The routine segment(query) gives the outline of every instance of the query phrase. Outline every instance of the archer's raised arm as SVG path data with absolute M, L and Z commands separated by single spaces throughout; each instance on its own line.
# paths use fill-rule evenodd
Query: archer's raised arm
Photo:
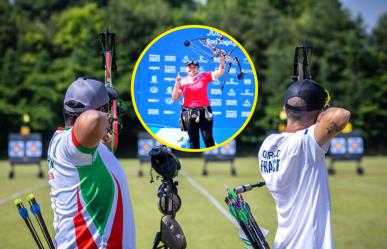
M 89 148 L 93 148 L 97 146 L 100 142 L 102 138 L 107 132 L 109 125 L 108 114 L 106 113 L 95 110 L 90 110 L 83 113 L 77 118 L 73 127 L 73 131 L 76 139 L 80 145 Z
M 331 107 L 321 113 L 318 118 L 315 128 L 314 136 L 318 144 L 322 145 L 327 143 L 334 137 L 344 129 L 350 118 L 351 114 L 349 111 L 343 108 L 339 108 Z
M 217 79 L 221 77 L 224 74 L 225 70 L 225 52 L 222 50 L 220 54 L 220 64 L 218 68 L 218 69 L 213 72 L 213 77 Z
M 179 99 L 181 94 L 181 92 L 179 91 L 181 84 L 181 77 L 178 73 L 178 77 L 177 75 L 175 83 L 172 93 L 172 99 L 175 100 Z

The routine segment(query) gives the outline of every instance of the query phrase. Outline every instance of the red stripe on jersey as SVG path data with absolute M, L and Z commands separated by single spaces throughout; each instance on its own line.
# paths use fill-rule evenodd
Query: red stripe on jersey
M 111 233 L 108 241 L 106 249 L 116 249 L 123 248 L 122 244 L 123 224 L 123 211 L 122 198 L 120 186 L 115 176 L 113 175 L 115 181 L 117 186 L 118 191 L 117 204 L 116 211 L 113 224 L 111 229 Z
M 71 131 L 72 141 L 75 146 L 75 147 L 79 147 L 80 145 L 78 141 L 75 136 L 74 131 L 74 127 Z
M 80 199 L 79 194 L 79 190 L 77 190 L 77 199 L 78 213 L 74 217 L 73 219 L 75 230 L 77 247 L 80 249 L 98 249 L 98 248 L 91 234 L 83 217 L 81 212 L 83 209 Z

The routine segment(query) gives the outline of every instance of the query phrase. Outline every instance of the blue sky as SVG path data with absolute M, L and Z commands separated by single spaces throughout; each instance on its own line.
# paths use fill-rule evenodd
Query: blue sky
M 385 0 L 340 0 L 340 1 L 345 8 L 349 9 L 353 18 L 360 14 L 362 17 L 366 28 L 369 33 L 372 29 L 377 23 L 378 19 L 382 14 L 387 12 L 387 1 Z

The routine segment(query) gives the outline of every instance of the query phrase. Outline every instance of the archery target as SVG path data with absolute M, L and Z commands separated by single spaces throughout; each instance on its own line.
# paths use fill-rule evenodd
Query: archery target
M 204 155 L 217 155 L 219 152 L 219 148 L 214 148 L 216 149 L 208 150 L 203 152 Z
M 235 155 L 236 151 L 236 144 L 235 140 L 234 140 L 230 141 L 230 142 L 226 144 L 221 147 L 220 148 L 220 154 L 225 155 Z
M 23 141 L 10 141 L 8 147 L 8 156 L 11 158 L 20 158 L 24 157 L 25 152 L 25 148 L 24 145 L 25 145 Z
M 154 144 L 154 140 L 152 139 L 139 139 L 138 142 L 138 155 L 141 156 L 147 156 L 149 155 L 149 151 L 153 148 Z
M 138 141 L 138 156 L 145 156 L 145 157 L 149 156 L 149 153 L 152 148 L 156 146 L 160 146 L 162 144 L 152 138 L 140 138 Z M 168 147 L 167 146 L 168 151 L 170 151 L 172 150 Z
M 342 137 L 336 137 L 331 140 L 330 147 L 330 153 L 333 154 L 345 154 L 346 152 L 346 139 Z
M 27 157 L 41 157 L 42 153 L 42 142 L 37 140 L 33 140 L 31 141 L 27 141 L 26 144 L 26 153 Z
M 347 143 L 347 147 L 348 153 L 353 154 L 362 154 L 364 150 L 363 139 L 360 137 L 349 137 Z

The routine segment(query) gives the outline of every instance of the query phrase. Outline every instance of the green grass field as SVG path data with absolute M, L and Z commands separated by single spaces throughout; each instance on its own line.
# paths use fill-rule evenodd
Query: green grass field
M 355 172 L 355 162 L 336 163 L 336 175 L 329 178 L 332 201 L 332 208 L 333 229 L 336 248 L 342 249 L 371 248 L 387 248 L 387 157 L 366 157 L 363 161 L 365 176 L 358 176 Z M 177 213 L 177 218 L 187 237 L 188 247 L 197 249 L 204 248 L 234 249 L 243 247 L 238 237 L 238 232 L 235 226 L 199 192 L 187 181 L 183 173 L 179 177 L 179 193 L 183 202 L 181 210 Z M 35 188 L 34 192 L 42 207 L 46 222 L 52 231 L 52 220 L 47 179 L 41 180 L 36 177 L 37 168 L 25 166 L 17 167 L 15 179 L 11 180 L 7 179 L 9 166 L 7 161 L 0 161 L 0 207 L 1 217 L 0 222 L 1 248 L 36 248 L 26 226 L 19 216 L 12 200 L 22 192 L 23 200 L 27 194 L 26 189 Z M 150 184 L 148 175 L 149 167 L 148 163 L 143 165 L 145 175 L 141 179 L 137 175 L 139 164 L 138 160 L 122 160 L 121 162 L 127 174 L 136 221 L 137 248 L 142 249 L 151 248 L 154 237 L 159 228 L 159 222 L 161 215 L 157 208 L 156 190 L 160 182 Z M 236 163 L 238 176 L 233 178 L 230 174 L 230 166 L 226 163 L 215 163 L 209 164 L 209 176 L 203 178 L 201 171 L 204 162 L 200 159 L 181 159 L 184 171 L 211 194 L 222 206 L 226 208 L 223 200 L 225 195 L 224 184 L 231 187 L 244 183 L 252 183 L 261 179 L 258 171 L 256 158 L 237 158 Z M 260 225 L 269 229 L 268 242 L 272 247 L 276 228 L 276 216 L 274 203 L 266 187 L 244 194 L 252 209 L 253 214 Z

